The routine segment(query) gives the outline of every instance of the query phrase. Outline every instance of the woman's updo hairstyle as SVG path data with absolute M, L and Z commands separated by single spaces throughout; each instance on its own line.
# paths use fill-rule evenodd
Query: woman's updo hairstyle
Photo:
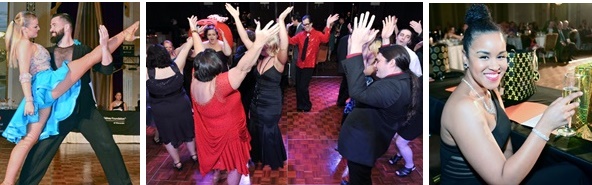
M 482 4 L 473 4 L 467 11 L 465 18 L 465 22 L 468 26 L 468 28 L 465 32 L 465 35 L 463 39 L 463 49 L 467 58 L 469 52 L 468 50 L 472 44 L 473 40 L 480 35 L 485 33 L 494 32 L 501 32 L 501 29 L 493 22 L 489 11 L 486 5 Z

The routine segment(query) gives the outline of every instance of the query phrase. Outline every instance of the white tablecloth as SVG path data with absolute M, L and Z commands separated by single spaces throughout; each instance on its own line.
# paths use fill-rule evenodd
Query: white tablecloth
M 507 44 L 509 44 L 515 46 L 517 50 L 522 50 L 523 48 L 521 39 L 518 37 L 508 37 L 507 40 Z
M 537 36 L 535 40 L 536 40 L 537 44 L 539 47 L 543 47 L 545 46 L 546 36 L 544 35 L 539 35 L 541 36 Z
M 448 46 L 448 53 L 449 65 L 449 69 L 464 70 L 463 65 L 463 52 L 462 54 L 463 49 L 463 45 L 457 45 L 455 46 Z

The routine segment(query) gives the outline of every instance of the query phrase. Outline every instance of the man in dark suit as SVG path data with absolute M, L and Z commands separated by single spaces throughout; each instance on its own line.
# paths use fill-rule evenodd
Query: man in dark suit
M 560 61 L 564 61 L 566 63 L 573 59 L 574 54 L 577 49 L 575 44 L 570 38 L 570 34 L 571 30 L 570 29 L 566 29 L 564 24 L 560 21 L 558 21 L 557 26 L 558 30 L 558 34 L 559 36 L 556 45 L 558 57 Z
M 74 111 L 71 116 L 59 124 L 59 135 L 50 137 L 47 139 L 39 141 L 30 151 L 22 168 L 20 175 L 18 184 L 22 185 L 39 184 L 63 140 L 72 129 L 78 129 L 90 143 L 98 158 L 109 183 L 121 185 L 131 184 L 130 178 L 122 158 L 121 153 L 114 140 L 111 131 L 102 115 L 96 109 L 90 85 L 91 80 L 90 75 L 90 71 L 87 71 L 81 79 L 81 90 L 75 106 Z M 91 51 L 90 47 L 83 45 L 77 40 L 72 39 L 72 33 L 73 27 L 71 19 L 68 14 L 55 14 L 51 20 L 51 26 L 52 42 L 57 43 L 54 46 L 47 48 L 51 56 L 50 64 L 54 71 L 61 66 L 65 60 L 70 61 L 80 58 Z M 99 63 L 92 68 L 104 74 L 113 74 L 113 65 L 110 63 L 106 64 Z

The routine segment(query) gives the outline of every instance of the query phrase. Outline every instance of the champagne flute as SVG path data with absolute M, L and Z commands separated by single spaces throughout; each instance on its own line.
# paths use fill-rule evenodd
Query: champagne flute
M 565 74 L 562 95 L 564 97 L 568 96 L 572 93 L 579 92 L 580 90 L 581 84 L 580 75 L 576 74 L 574 71 L 570 71 Z M 576 134 L 577 133 L 571 128 L 572 118 L 568 118 L 568 124 L 564 126 L 557 129 L 557 131 L 558 135 L 565 136 L 572 136 Z M 578 101 L 579 101 L 579 98 L 575 98 L 571 103 Z

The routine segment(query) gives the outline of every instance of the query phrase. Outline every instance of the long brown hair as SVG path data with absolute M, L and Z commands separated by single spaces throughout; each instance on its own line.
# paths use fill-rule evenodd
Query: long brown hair
M 36 15 L 32 12 L 26 11 L 21 11 L 15 16 L 14 20 L 9 23 L 5 37 L 5 41 L 6 47 L 9 52 L 7 58 L 10 67 L 17 68 L 18 64 L 16 56 L 16 47 L 11 47 L 16 43 L 20 41 L 23 37 L 22 28 L 28 26 L 28 25 L 32 19 L 37 19 Z

